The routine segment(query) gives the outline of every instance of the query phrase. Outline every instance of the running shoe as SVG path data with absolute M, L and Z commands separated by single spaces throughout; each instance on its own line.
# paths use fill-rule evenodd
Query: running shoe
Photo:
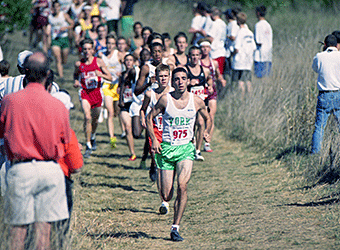
M 142 160 L 140 164 L 140 168 L 142 169 L 146 169 L 146 161 Z
M 86 149 L 85 152 L 83 156 L 85 158 L 89 158 L 91 156 L 92 150 L 92 149 L 87 146 L 86 145 Z
M 136 159 L 136 155 L 132 155 L 128 160 L 129 161 L 135 161 Z
M 178 230 L 174 228 L 172 228 L 171 231 L 170 236 L 172 241 L 179 242 L 177 241 L 182 241 L 184 240 L 179 234 Z
M 198 161 L 204 161 L 204 158 L 201 154 L 201 152 L 197 152 L 195 156 L 195 160 Z
M 204 151 L 207 152 L 213 152 L 213 151 L 210 147 L 210 143 L 205 143 L 204 147 Z
M 97 150 L 96 139 L 91 139 L 92 151 L 96 151 Z
M 112 149 L 116 148 L 116 141 L 117 141 L 116 137 L 112 137 L 111 139 L 110 137 L 110 144 Z
M 160 214 L 165 215 L 169 213 L 169 204 L 166 202 L 164 200 L 159 208 L 159 210 Z
M 149 174 L 149 176 L 152 182 L 155 182 L 157 178 L 157 171 L 155 167 L 150 167 Z
M 124 130 L 121 135 L 121 137 L 123 140 L 126 136 L 126 132 Z

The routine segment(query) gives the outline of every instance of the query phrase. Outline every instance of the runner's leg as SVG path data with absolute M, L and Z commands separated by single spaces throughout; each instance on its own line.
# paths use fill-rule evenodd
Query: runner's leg
M 177 170 L 176 168 L 177 176 L 177 195 L 174 206 L 174 217 L 173 224 L 175 225 L 179 225 L 185 209 L 187 202 L 187 186 L 189 182 L 191 175 L 193 165 L 193 161 L 189 160 L 185 160 L 178 163 L 177 164 Z

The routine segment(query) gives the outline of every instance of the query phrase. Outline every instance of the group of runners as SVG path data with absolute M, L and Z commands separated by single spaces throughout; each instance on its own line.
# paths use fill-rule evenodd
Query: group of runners
M 189 30 L 197 39 L 198 33 L 203 34 L 188 50 L 188 38 L 184 32 L 179 32 L 174 39 L 175 49 L 171 48 L 171 36 L 167 33 L 160 34 L 139 22 L 133 24 L 134 35 L 130 37 L 117 36 L 115 31 L 108 32 L 108 27 L 103 23 L 103 17 L 95 11 L 96 1 L 90 1 L 88 5 L 79 0 L 75 0 L 73 8 L 81 8 L 79 16 L 71 18 L 68 13 L 63 12 L 61 2 L 53 1 L 51 11 L 47 18 L 42 33 L 43 49 L 47 52 L 49 44 L 55 57 L 60 84 L 64 82 L 63 65 L 66 61 L 69 52 L 70 38 L 74 39 L 80 59 L 75 64 L 73 87 L 80 88 L 79 96 L 84 116 L 84 129 L 86 142 L 84 158 L 91 158 L 91 153 L 97 149 L 96 132 L 100 116 L 106 113 L 110 147 L 116 148 L 117 139 L 115 135 L 113 118 L 119 115 L 119 121 L 122 131 L 121 137 L 126 139 L 130 154 L 129 161 L 135 161 L 137 157 L 134 147 L 134 138 L 140 138 L 145 128 L 145 143 L 140 166 L 145 169 L 148 155 L 152 156 L 149 174 L 152 181 L 156 181 L 162 201 L 159 211 L 162 215 L 169 212 L 169 202 L 173 196 L 175 175 L 177 178 L 177 195 L 174 207 L 174 218 L 170 233 L 172 241 L 182 241 L 183 239 L 179 234 L 179 226 L 187 201 L 187 187 L 190 177 L 194 160 L 205 161 L 201 151 L 204 141 L 204 151 L 213 152 L 210 143 L 214 128 L 214 118 L 216 111 L 219 91 L 227 85 L 223 75 L 226 69 L 224 59 L 211 57 L 217 39 L 203 32 Z M 236 70 L 237 80 L 247 79 L 248 72 Z M 40 14 L 44 14 L 46 8 L 45 1 L 38 1 Z M 74 28 L 77 21 L 81 29 Z M 238 19 L 242 20 L 242 14 Z M 85 30 L 85 26 L 91 27 Z
M 183 214 L 187 199 L 187 185 L 189 181 L 194 160 L 205 160 L 199 151 L 204 140 L 208 148 L 212 129 L 211 116 L 208 112 L 209 103 L 214 102 L 213 109 L 216 110 L 216 90 L 214 86 L 213 77 L 222 78 L 221 74 L 211 71 L 215 67 L 201 67 L 202 47 L 192 46 L 184 64 L 177 63 L 163 57 L 164 48 L 162 40 L 153 39 L 149 45 L 151 60 L 144 63 L 140 61 L 138 67 L 137 60 L 133 54 L 127 53 L 123 58 L 124 70 L 118 73 L 116 69 L 105 63 L 109 56 L 118 58 L 118 52 L 111 51 L 109 43 L 112 38 L 107 37 L 108 52 L 101 58 L 94 56 L 95 50 L 92 39 L 86 39 L 81 42 L 82 52 L 82 59 L 76 63 L 74 77 L 75 81 L 74 87 L 81 87 L 80 96 L 85 119 L 84 124 L 86 139 L 86 149 L 84 157 L 90 157 L 92 151 L 96 150 L 95 133 L 102 103 L 101 87 L 102 81 L 106 81 L 103 90 L 105 107 L 108 107 L 109 114 L 108 119 L 111 146 L 115 149 L 116 139 L 113 132 L 113 119 L 115 106 L 113 102 L 117 101 L 120 109 L 120 119 L 123 129 L 126 133 L 126 139 L 131 154 L 130 161 L 136 160 L 133 138 L 139 137 L 142 131 L 142 127 L 147 128 L 145 152 L 141 164 L 145 166 L 146 157 L 150 151 L 151 155 L 150 179 L 157 182 L 162 201 L 160 208 L 162 214 L 168 213 L 169 209 L 168 201 L 172 198 L 174 178 L 177 174 L 178 186 L 174 210 L 174 220 L 171 232 L 172 240 L 179 241 L 184 239 L 178 233 L 180 220 Z M 187 45 L 187 37 L 181 32 L 175 39 L 176 46 L 178 40 L 183 39 L 185 44 L 182 49 L 178 46 L 178 52 L 172 55 L 182 57 Z M 202 45 L 205 55 L 208 59 L 208 65 L 213 63 L 209 58 L 209 41 L 203 41 Z M 213 151 L 209 148 L 208 152 Z

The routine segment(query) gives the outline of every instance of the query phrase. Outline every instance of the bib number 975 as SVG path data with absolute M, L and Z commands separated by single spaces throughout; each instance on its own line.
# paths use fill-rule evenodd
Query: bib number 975
M 187 129 L 183 130 L 179 129 L 180 130 L 174 130 L 173 133 L 173 139 L 182 139 L 186 138 L 188 134 L 187 133 Z

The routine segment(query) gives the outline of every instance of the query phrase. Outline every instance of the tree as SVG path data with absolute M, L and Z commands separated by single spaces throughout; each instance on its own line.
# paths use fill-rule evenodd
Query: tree
M 32 4 L 31 0 L 0 0 L 0 34 L 3 34 L 5 32 L 12 31 L 16 28 L 20 29 L 24 28 L 28 26 L 30 21 L 30 12 Z

